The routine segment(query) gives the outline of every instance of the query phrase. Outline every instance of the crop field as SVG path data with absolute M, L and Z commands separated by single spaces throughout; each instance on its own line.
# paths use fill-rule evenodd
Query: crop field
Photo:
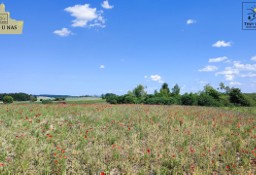
M 109 174 L 113 175 L 124 174 L 143 174 L 147 175 L 164 174 L 255 174 L 256 170 L 256 121 L 255 114 L 216 108 L 173 106 L 122 105 L 95 104 L 91 105 L 73 104 L 51 104 L 47 105 L 37 104 L 13 104 L 11 105 L 0 105 L 0 174 L 99 174 Z

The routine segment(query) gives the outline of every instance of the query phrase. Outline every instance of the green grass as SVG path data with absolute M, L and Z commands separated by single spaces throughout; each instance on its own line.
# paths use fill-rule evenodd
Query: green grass
M 241 113 L 250 114 L 256 115 L 256 107 L 227 107 L 223 108 L 225 109 Z
M 100 100 L 102 98 L 92 97 L 68 97 L 67 96 L 66 101 L 88 101 L 92 100 L 92 101 L 96 100 Z
M 256 120 L 255 115 L 217 108 L 174 106 L 123 105 L 93 104 L 52 104 L 48 105 L 36 104 L 14 104 L 10 105 L 0 105 L 0 174 L 99 174 L 103 172 L 107 174 L 211 174 L 254 174 L 256 170 Z

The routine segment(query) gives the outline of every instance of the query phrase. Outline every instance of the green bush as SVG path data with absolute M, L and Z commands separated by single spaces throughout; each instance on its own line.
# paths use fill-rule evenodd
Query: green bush
M 124 96 L 124 98 L 123 103 L 128 104 L 134 104 L 138 101 L 137 100 L 136 96 L 135 96 L 131 94 L 132 95 L 128 94 Z
M 42 104 L 50 104 L 54 102 L 51 100 L 42 100 Z
M 165 97 L 154 97 L 152 98 L 148 98 L 145 102 L 146 104 L 150 104 L 165 105 L 170 105 L 175 104 L 175 99 L 170 97 L 171 98 Z
M 191 93 L 190 94 L 186 93 L 183 95 L 182 94 L 181 100 L 181 104 L 184 105 L 188 105 L 192 106 L 193 105 L 197 105 L 197 96 Z
M 3 103 L 5 104 L 9 104 L 13 103 L 13 97 L 9 96 L 4 96 L 3 99 Z
M 232 103 L 237 106 L 249 106 L 251 105 L 249 99 L 245 97 L 246 96 L 242 94 L 240 89 L 238 88 L 232 88 L 229 93 L 230 101 Z
M 201 106 L 214 106 L 218 107 L 216 106 L 221 106 L 220 102 L 215 99 L 211 96 L 206 94 L 207 93 L 201 93 L 198 97 L 198 105 Z

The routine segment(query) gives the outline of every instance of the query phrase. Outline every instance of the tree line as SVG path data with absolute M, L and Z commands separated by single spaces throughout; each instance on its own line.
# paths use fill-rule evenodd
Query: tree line
M 13 101 L 36 101 L 36 96 L 24 93 L 1 93 L 0 96 L 0 101 L 4 101 L 4 97 L 7 96 L 12 97 Z
M 180 93 L 180 88 L 178 84 L 174 85 L 174 87 L 170 89 L 167 83 L 163 83 L 159 91 L 155 90 L 153 94 L 147 94 L 144 85 L 139 85 L 131 91 L 124 95 L 118 95 L 111 93 L 103 94 L 101 97 L 111 104 L 147 104 L 170 105 L 174 105 L 172 104 L 180 105 L 184 105 L 207 106 L 214 106 L 218 107 L 225 106 L 256 106 L 256 96 L 251 95 L 247 94 L 243 94 L 239 88 L 235 88 L 227 86 L 226 87 L 224 83 L 220 83 L 217 89 L 213 88 L 210 84 L 205 85 L 203 90 L 199 92 L 195 93 L 186 93 L 182 95 Z

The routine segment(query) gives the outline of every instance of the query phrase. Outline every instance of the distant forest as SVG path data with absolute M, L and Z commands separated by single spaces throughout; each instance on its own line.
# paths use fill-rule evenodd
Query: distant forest
M 197 93 L 186 93 L 182 95 L 180 93 L 180 87 L 176 84 L 171 90 L 166 82 L 164 83 L 159 91 L 155 90 L 154 94 L 147 94 L 143 85 L 139 85 L 133 90 L 124 95 L 119 96 L 115 94 L 111 93 L 103 94 L 101 97 L 111 104 L 148 104 L 171 105 L 184 105 L 207 106 L 214 106 L 218 107 L 225 106 L 256 106 L 256 93 L 247 94 L 241 92 L 240 88 L 232 88 L 223 84 L 225 83 L 220 83 L 218 88 L 216 89 L 209 85 L 204 86 L 203 90 Z
M 6 96 L 10 96 L 12 97 L 14 101 L 29 101 L 33 100 L 33 102 L 36 97 L 34 95 L 23 93 L 1 93 L 0 96 L 0 101 L 3 101 L 3 98 Z

